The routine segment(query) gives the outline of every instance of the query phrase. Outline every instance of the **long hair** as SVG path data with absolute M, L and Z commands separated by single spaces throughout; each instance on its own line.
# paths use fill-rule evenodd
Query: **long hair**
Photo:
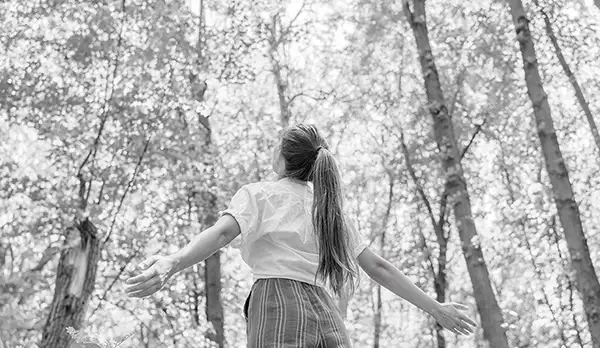
M 316 276 L 327 282 L 336 294 L 340 295 L 345 286 L 349 285 L 349 293 L 353 292 L 355 288 L 355 279 L 358 273 L 355 260 L 352 255 L 346 223 L 343 211 L 343 199 L 340 174 L 336 161 L 326 141 L 319 133 L 316 127 L 312 125 L 298 124 L 287 129 L 282 133 L 281 142 L 281 152 L 286 164 L 286 171 L 285 176 L 299 180 L 313 182 L 314 194 L 312 210 L 312 222 L 317 237 L 319 253 L 319 263 Z

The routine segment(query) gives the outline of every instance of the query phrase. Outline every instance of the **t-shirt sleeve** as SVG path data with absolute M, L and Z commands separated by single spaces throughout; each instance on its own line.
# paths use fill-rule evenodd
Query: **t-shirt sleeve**
M 257 230 L 258 226 L 258 220 L 259 212 L 256 198 L 249 186 L 245 185 L 240 188 L 232 198 L 228 205 L 227 209 L 220 212 L 219 215 L 222 216 L 227 214 L 233 217 L 237 222 L 240 228 L 240 233 L 243 239 Z
M 356 228 L 352 220 L 346 217 L 346 223 L 349 234 L 350 247 L 351 247 L 354 257 L 356 258 L 366 249 L 368 245 L 365 238 L 362 235 Z

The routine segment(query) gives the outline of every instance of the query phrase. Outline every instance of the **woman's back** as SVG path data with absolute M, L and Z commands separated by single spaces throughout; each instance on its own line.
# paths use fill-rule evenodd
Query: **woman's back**
M 243 186 L 232 199 L 227 210 L 220 213 L 232 215 L 240 225 L 241 237 L 233 243 L 241 249 L 243 259 L 251 268 L 255 279 L 268 278 L 285 278 L 314 283 L 319 261 L 317 238 L 313 228 L 312 219 L 313 189 L 311 183 L 288 178 L 284 178 L 274 182 L 259 182 Z M 355 257 L 366 247 L 354 229 L 350 227 L 347 234 Z M 317 279 L 317 285 L 324 286 L 322 279 Z

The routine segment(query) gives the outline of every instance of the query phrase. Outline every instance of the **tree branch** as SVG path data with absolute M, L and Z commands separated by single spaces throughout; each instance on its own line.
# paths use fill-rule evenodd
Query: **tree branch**
M 403 130 L 401 128 L 400 133 L 400 138 L 402 150 L 405 158 L 406 164 L 407 169 L 409 173 L 424 204 L 427 210 L 429 216 L 433 225 L 437 224 L 434 216 L 432 208 L 428 198 L 425 193 L 423 188 L 420 183 L 417 177 L 414 169 L 412 165 L 412 162 L 409 155 L 408 149 L 405 143 Z
M 456 90 L 453 96 L 452 101 L 449 106 L 450 106 L 450 108 L 448 112 L 449 117 L 452 117 L 456 108 L 456 104 L 458 96 L 461 90 L 464 79 L 464 75 L 467 69 L 463 68 L 459 73 L 457 77 L 456 88 Z
M 125 198 L 127 194 L 133 185 L 133 183 L 138 173 L 139 173 L 144 156 L 147 151 L 148 147 L 151 137 L 149 137 L 145 143 L 142 153 L 141 153 L 135 168 L 132 176 L 128 183 L 126 188 L 120 200 L 118 205 L 117 210 L 113 216 L 113 217 L 109 231 L 103 242 L 104 246 L 109 240 L 111 235 L 118 215 L 120 211 Z
M 125 18 L 125 0 L 122 0 L 122 12 L 123 16 L 118 35 L 115 60 L 111 79 L 106 79 L 105 90 L 105 98 L 100 117 L 101 121 L 98 131 L 91 147 L 87 155 L 79 167 L 76 176 L 80 182 L 80 188 L 79 193 L 80 197 L 80 206 L 83 210 L 86 208 L 90 190 L 92 177 L 89 180 L 87 195 L 85 193 L 85 183 L 88 181 L 83 178 L 82 170 L 91 158 L 92 167 L 93 166 L 98 149 L 101 137 L 107 121 L 109 117 L 110 103 L 114 95 L 115 83 L 119 62 L 119 58 L 122 41 L 122 36 Z M 110 94 L 109 91 L 109 84 L 110 86 Z
M 463 150 L 460 155 L 460 160 L 462 160 L 469 149 L 475 138 L 479 133 L 481 130 L 481 129 L 485 123 L 485 119 L 481 124 L 475 126 L 475 131 L 471 137 L 469 142 L 467 145 Z
M 103 294 L 100 298 L 98 304 L 91 313 L 88 318 L 88 320 L 95 314 L 98 309 L 100 309 L 108 293 L 112 288 L 114 285 L 120 278 L 125 269 L 130 263 L 133 258 L 137 255 L 139 251 L 135 250 L 133 254 L 129 257 L 128 257 L 126 261 L 121 267 L 118 273 L 111 283 L 105 290 Z

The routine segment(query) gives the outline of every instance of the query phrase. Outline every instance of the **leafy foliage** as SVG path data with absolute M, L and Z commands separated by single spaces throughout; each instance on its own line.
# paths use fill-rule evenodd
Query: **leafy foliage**
M 154 297 L 134 301 L 124 296 L 121 280 L 148 254 L 173 252 L 200 231 L 211 194 L 222 208 L 241 184 L 270 178 L 271 151 L 282 124 L 282 110 L 288 110 L 291 122 L 314 122 L 322 129 L 339 158 L 346 187 L 346 209 L 373 249 L 384 255 L 431 295 L 435 293 L 432 270 L 438 267 L 440 249 L 419 186 L 439 216 L 445 178 L 431 129 L 427 101 L 414 40 L 403 16 L 402 2 L 350 0 L 333 2 L 240 0 L 226 2 L 169 0 L 20 2 L 12 0 L 0 3 L 0 183 L 0 334 L 8 347 L 33 347 L 38 342 L 54 289 L 55 271 L 66 230 L 77 217 L 90 217 L 106 241 L 84 327 L 103 334 L 92 337 L 77 328 L 69 331 L 78 343 L 106 347 L 211 347 L 204 335 L 210 328 L 204 314 L 203 269 L 197 266 L 174 277 L 169 286 Z M 438 71 L 461 149 L 466 149 L 462 161 L 482 247 L 506 325 L 510 346 L 553 347 L 590 347 L 582 305 L 574 288 L 568 255 L 538 143 L 509 12 L 503 1 L 427 1 L 427 21 Z M 545 32 L 538 8 L 532 4 L 529 9 L 539 63 L 558 133 L 595 265 L 600 261 L 600 153 Z M 581 1 L 539 1 L 552 20 L 565 55 L 594 113 L 598 110 L 599 65 L 598 10 Z M 383 290 L 379 344 L 430 348 L 436 337 L 432 319 Z M 226 342 L 232 347 L 245 345 L 245 325 L 240 311 L 253 281 L 237 250 L 228 246 L 221 257 Z M 372 346 L 377 291 L 365 275 L 349 307 L 347 324 L 355 346 Z M 443 228 L 448 234 L 448 299 L 470 304 L 477 315 L 454 219 L 449 218 Z M 479 347 L 483 338 L 481 332 L 462 339 L 446 333 L 447 347 Z M 402 148 L 404 140 L 417 180 L 412 180 Z M 209 119 L 214 147 L 205 147 L 209 134 L 200 115 Z M 125 334 L 129 337 L 112 343 L 106 338 Z

